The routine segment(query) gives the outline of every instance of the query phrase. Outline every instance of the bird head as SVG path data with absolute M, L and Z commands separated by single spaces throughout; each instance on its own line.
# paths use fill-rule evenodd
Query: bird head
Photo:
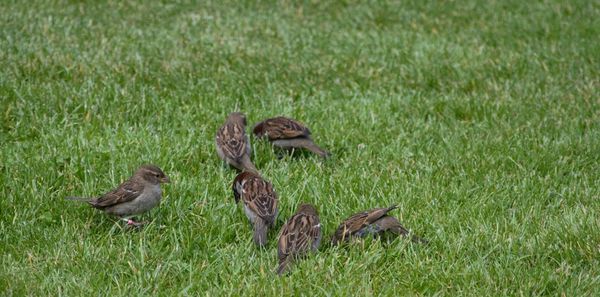
M 170 183 L 169 177 L 158 167 L 154 165 L 142 165 L 137 171 L 135 175 L 139 176 L 146 181 L 152 184 Z
M 246 117 L 243 113 L 239 112 L 234 112 L 229 114 L 228 119 L 229 122 L 235 122 L 240 124 L 246 126 L 247 122 L 246 121 Z
M 317 215 L 317 211 L 315 207 L 313 205 L 309 204 L 301 204 L 298 209 L 297 213 L 302 213 L 304 214 L 316 216 Z

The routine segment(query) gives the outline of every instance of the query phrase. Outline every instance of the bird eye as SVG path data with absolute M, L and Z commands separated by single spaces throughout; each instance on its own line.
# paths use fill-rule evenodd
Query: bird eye
M 155 174 L 156 177 L 159 177 L 159 174 Z

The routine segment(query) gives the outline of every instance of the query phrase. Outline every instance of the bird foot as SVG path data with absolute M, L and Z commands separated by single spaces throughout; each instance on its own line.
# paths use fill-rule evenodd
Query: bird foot
M 147 223 L 145 222 L 138 222 L 131 219 L 129 219 L 127 220 L 127 224 L 128 226 L 137 227 L 141 227 Z

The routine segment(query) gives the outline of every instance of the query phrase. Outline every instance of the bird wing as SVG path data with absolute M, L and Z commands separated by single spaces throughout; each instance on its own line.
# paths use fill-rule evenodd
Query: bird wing
M 298 255 L 306 253 L 313 245 L 314 242 L 317 241 L 320 235 L 320 226 L 318 217 L 301 213 L 292 216 L 284 226 L 280 234 L 279 241 L 278 252 L 280 260 L 285 258 L 290 255 Z
M 396 206 L 385 208 L 377 208 L 357 213 L 348 218 L 343 222 L 339 226 L 334 235 L 338 240 L 343 240 L 353 235 L 378 220 L 385 215 L 390 211 L 396 208 Z
M 343 240 L 349 237 L 353 234 L 357 232 L 365 226 L 367 225 L 368 212 L 364 212 L 356 213 L 350 217 L 345 220 L 340 224 L 335 232 L 334 237 L 338 240 Z
M 221 149 L 226 156 L 233 159 L 238 159 L 242 157 L 247 151 L 248 147 L 248 140 L 243 127 L 236 123 L 227 123 L 219 129 L 216 136 L 216 140 L 217 144 Z
M 308 137 L 310 134 L 310 130 L 305 126 L 299 122 L 289 118 L 283 117 L 277 117 L 275 118 L 269 119 L 264 122 L 263 127 L 265 133 L 269 138 L 271 140 L 283 139 L 287 139 L 299 137 Z
M 104 208 L 115 205 L 131 201 L 135 199 L 140 196 L 143 191 L 143 184 L 139 182 L 132 180 L 128 180 L 123 183 L 113 190 L 89 202 L 91 205 L 97 208 Z
M 258 176 L 254 176 L 246 180 L 243 187 L 243 192 L 242 199 L 247 207 L 263 219 L 269 223 L 273 223 L 277 212 L 277 206 L 278 202 L 276 193 L 273 189 L 272 184 Z
M 383 217 L 386 216 L 388 212 L 396 208 L 396 206 L 390 206 L 392 207 L 384 208 L 377 208 L 366 211 L 367 215 L 366 222 L 367 224 L 371 224 Z

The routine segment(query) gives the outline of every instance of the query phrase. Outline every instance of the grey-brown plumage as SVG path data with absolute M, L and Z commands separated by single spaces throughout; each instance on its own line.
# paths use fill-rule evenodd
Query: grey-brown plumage
M 253 226 L 254 230 L 253 239 L 256 245 L 263 246 L 266 244 L 268 231 L 274 224 L 278 211 L 278 198 L 276 193 L 273 188 L 272 184 L 261 177 L 253 173 L 245 171 L 239 174 L 234 180 L 232 187 L 236 204 L 241 199 L 243 203 L 245 213 Z
M 131 178 L 121 184 L 115 189 L 99 197 L 91 198 L 67 197 L 66 199 L 86 202 L 95 208 L 105 212 L 105 213 L 125 219 L 144 213 L 159 205 L 162 197 L 160 183 L 170 183 L 169 177 L 158 167 L 154 165 L 142 165 L 134 174 Z M 129 224 L 136 224 L 136 222 L 129 220 Z
M 253 172 L 258 173 L 258 171 L 250 159 L 251 152 L 251 148 L 249 140 L 245 132 L 246 122 L 246 118 L 242 113 L 234 112 L 229 115 L 224 125 L 219 128 L 216 135 L 216 148 L 219 157 L 227 163 L 240 170 L 252 171 Z
M 301 123 L 293 119 L 279 116 L 279 117 L 270 118 L 256 124 L 253 129 L 253 133 L 258 137 L 267 137 L 270 142 L 275 146 L 285 149 L 302 148 L 306 149 L 320 156 L 325 158 L 330 156 L 329 152 L 321 148 L 314 143 L 311 137 L 311 133 L 309 129 Z
M 302 204 L 294 215 L 285 223 L 280 232 L 278 244 L 278 252 L 279 264 L 277 272 L 281 276 L 287 269 L 292 260 L 305 255 L 311 251 L 316 251 L 320 245 L 321 237 L 321 225 L 315 207 L 309 204 Z
M 410 237 L 413 242 L 420 243 L 427 243 L 427 241 L 417 236 L 410 236 L 410 232 L 400 224 L 400 222 L 394 217 L 388 216 L 388 212 L 398 207 L 396 206 L 392 206 L 387 208 L 377 208 L 357 213 L 351 216 L 341 223 L 335 232 L 332 238 L 332 244 L 336 245 L 341 242 L 346 241 L 353 237 L 357 237 L 376 236 L 381 235 L 387 231 L 406 237 Z

